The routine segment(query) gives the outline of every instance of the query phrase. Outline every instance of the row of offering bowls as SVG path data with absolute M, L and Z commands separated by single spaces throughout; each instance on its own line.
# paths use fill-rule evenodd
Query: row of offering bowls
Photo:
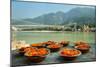
M 88 52 L 90 48 L 89 44 L 84 42 L 78 42 L 74 43 L 74 45 L 75 43 L 74 48 L 68 48 L 64 46 L 67 46 L 69 43 L 69 41 L 63 41 L 59 43 L 52 41 L 48 41 L 46 42 L 34 44 L 32 44 L 28 47 L 23 47 L 18 50 L 18 52 L 22 55 L 26 56 L 30 61 L 36 62 L 40 62 L 44 60 L 48 54 L 51 54 L 49 53 L 60 51 L 58 53 L 60 57 L 64 58 L 65 59 L 72 60 L 79 56 L 83 53 Z

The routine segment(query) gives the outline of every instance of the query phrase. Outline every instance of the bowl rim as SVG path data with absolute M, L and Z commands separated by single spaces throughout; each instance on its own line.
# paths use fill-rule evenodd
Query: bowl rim
M 63 48 L 58 52 L 60 56 L 69 57 L 77 57 L 81 55 L 82 54 L 81 51 L 74 48 L 67 48 L 69 49 L 75 50 L 79 52 L 79 54 L 73 56 L 63 55 L 61 53 L 62 49 L 67 49 L 65 48 Z
M 45 49 L 49 52 L 47 54 L 41 55 L 37 55 L 37 58 L 38 57 L 42 57 L 47 55 L 50 54 L 50 50 L 46 48 Z M 36 56 L 29 56 L 25 53 L 27 52 L 25 52 L 24 56 L 32 57 L 36 57 Z M 37 47 L 37 49 L 38 49 L 38 48 Z
M 26 48 L 30 48 L 30 46 L 26 47 L 22 47 L 18 49 L 15 49 L 19 52 L 26 52 L 24 51 Z M 21 49 L 24 48 L 24 50 L 23 51 L 19 50 Z
M 32 47 L 38 47 L 45 46 L 45 44 L 39 43 L 33 43 L 29 45 Z M 42 45 L 33 46 L 33 44 L 40 44 Z
M 52 49 L 57 49 L 62 47 L 62 45 L 58 44 L 60 46 L 56 48 L 51 48 L 49 44 L 47 47 L 47 48 Z
M 87 48 L 78 48 L 78 45 L 74 46 L 75 49 L 83 50 L 87 50 L 91 47 Z

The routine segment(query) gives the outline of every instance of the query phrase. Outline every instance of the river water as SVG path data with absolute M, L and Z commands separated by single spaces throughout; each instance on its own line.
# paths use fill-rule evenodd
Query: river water
M 30 44 L 33 43 L 44 42 L 50 40 L 52 40 L 57 42 L 64 41 L 64 40 L 67 41 L 73 42 L 80 41 L 84 41 L 90 43 L 95 43 L 95 32 L 41 32 L 37 31 L 39 32 L 30 31 L 24 32 L 26 31 L 19 31 L 15 32 L 12 32 L 12 35 L 15 35 L 11 37 L 17 40 L 22 40 L 27 41 L 25 42 Z

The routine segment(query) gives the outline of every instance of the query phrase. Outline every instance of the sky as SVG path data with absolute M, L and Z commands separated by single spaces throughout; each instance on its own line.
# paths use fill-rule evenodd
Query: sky
M 44 14 L 53 13 L 58 12 L 59 11 L 66 12 L 72 9 L 72 8 L 79 7 L 81 6 L 77 5 L 72 5 L 58 4 L 50 3 L 46 3 L 32 2 L 24 2 L 16 1 L 12 1 L 12 6 L 11 11 L 12 9 L 12 13 L 11 16 L 12 14 L 12 19 L 21 19 L 30 18 L 34 18 Z M 84 7 L 86 6 L 82 6 L 80 7 Z

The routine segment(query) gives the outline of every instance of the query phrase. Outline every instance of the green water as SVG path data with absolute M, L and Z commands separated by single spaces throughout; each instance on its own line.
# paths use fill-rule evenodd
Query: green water
M 13 32 L 12 34 L 16 35 L 14 37 L 14 39 L 19 40 L 23 40 L 27 42 L 25 43 L 29 43 L 32 44 L 30 43 L 44 42 L 50 40 L 57 41 L 57 42 L 65 40 L 68 41 L 72 42 L 79 41 L 84 41 L 90 43 L 95 43 L 95 32 Z

